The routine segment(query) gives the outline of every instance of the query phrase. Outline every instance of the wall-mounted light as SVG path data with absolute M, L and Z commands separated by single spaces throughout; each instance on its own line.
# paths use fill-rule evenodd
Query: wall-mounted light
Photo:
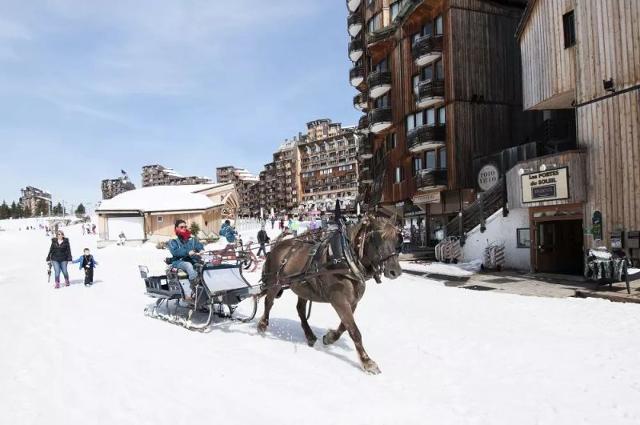
M 609 92 L 614 93 L 615 91 L 613 78 L 608 79 L 610 80 L 603 80 L 603 86 L 604 90 Z

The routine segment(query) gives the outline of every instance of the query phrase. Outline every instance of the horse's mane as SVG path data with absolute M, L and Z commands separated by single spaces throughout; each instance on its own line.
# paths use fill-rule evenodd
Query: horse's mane
M 355 237 L 366 224 L 373 231 L 379 232 L 383 239 L 392 239 L 396 237 L 397 233 L 397 229 L 392 220 L 384 217 L 377 217 L 372 214 L 368 214 L 363 217 L 361 221 L 349 228 L 349 237 L 352 241 Z

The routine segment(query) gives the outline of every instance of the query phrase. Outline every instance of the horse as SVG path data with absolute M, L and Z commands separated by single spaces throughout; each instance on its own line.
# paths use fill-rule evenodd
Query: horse
M 381 274 L 390 279 L 397 279 L 402 273 L 396 248 L 397 239 L 397 229 L 391 220 L 368 215 L 356 224 L 348 225 L 346 230 L 348 242 L 353 249 L 356 271 L 351 267 L 334 269 L 330 267 L 322 267 L 330 262 L 327 244 L 320 245 L 321 252 L 315 252 L 319 245 L 302 238 L 286 239 L 274 245 L 265 262 L 262 275 L 264 303 L 264 313 L 258 324 L 258 331 L 264 333 L 269 325 L 269 314 L 275 300 L 287 286 L 298 296 L 297 310 L 308 345 L 313 347 L 317 340 L 307 320 L 306 309 L 308 301 L 324 303 L 330 303 L 340 318 L 340 323 L 337 329 L 328 331 L 323 337 L 323 344 L 330 345 L 337 341 L 346 330 L 353 341 L 359 356 L 364 371 L 370 374 L 381 374 L 380 368 L 368 355 L 363 347 L 361 334 L 354 319 L 354 312 L 365 291 L 365 281 L 374 278 L 379 284 Z M 315 260 L 310 264 L 311 257 Z

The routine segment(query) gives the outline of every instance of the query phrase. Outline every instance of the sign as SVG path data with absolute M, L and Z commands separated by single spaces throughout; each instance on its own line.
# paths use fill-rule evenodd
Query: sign
M 478 186 L 482 191 L 486 191 L 493 187 L 497 183 L 499 179 L 499 171 L 497 167 L 493 164 L 487 164 L 482 167 L 478 173 Z
M 523 203 L 541 202 L 548 201 L 567 199 L 569 198 L 568 180 L 568 167 L 559 168 L 521 175 L 522 199 Z
M 433 191 L 429 192 L 422 193 L 413 197 L 414 204 L 433 203 L 441 203 L 441 191 Z

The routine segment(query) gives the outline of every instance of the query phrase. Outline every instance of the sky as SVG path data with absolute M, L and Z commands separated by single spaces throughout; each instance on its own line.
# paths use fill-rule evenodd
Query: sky
M 55 202 L 94 204 L 101 199 L 100 180 L 119 177 L 121 169 L 127 171 L 132 181 L 139 187 L 142 165 L 159 163 L 186 175 L 202 175 L 214 178 L 216 166 L 233 165 L 258 173 L 284 139 L 306 131 L 306 122 L 325 117 L 349 126 L 357 123 L 360 114 L 351 106 L 355 90 L 348 84 L 347 9 L 344 1 L 308 0 L 235 0 L 222 2 L 213 0 L 29 0 L 0 0 L 0 200 L 18 200 L 22 186 L 33 185 L 50 191 Z

